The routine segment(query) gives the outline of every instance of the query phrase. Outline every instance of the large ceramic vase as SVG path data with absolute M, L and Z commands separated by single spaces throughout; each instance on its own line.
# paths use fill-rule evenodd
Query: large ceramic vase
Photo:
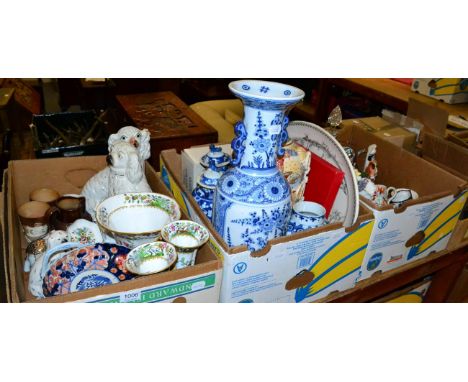
M 245 244 L 254 252 L 264 247 L 270 239 L 285 235 L 292 207 L 290 189 L 289 185 L 277 167 L 277 155 L 283 155 L 282 145 L 287 139 L 287 114 L 304 96 L 304 92 L 296 87 L 273 82 L 248 80 L 230 82 L 229 87 L 233 94 L 242 100 L 244 107 L 244 119 L 235 125 L 236 138 L 232 142 L 233 155 L 232 166 L 219 180 L 215 190 L 212 221 L 217 230 L 230 247 Z

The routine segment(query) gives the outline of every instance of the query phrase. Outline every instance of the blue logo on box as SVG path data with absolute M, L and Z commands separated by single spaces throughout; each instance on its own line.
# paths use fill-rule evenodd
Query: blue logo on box
M 370 271 L 371 271 L 377 268 L 381 262 L 383 257 L 383 254 L 381 253 L 377 253 L 373 255 L 372 255 L 367 264 L 367 270 Z
M 240 274 L 244 272 L 247 268 L 247 264 L 245 262 L 242 262 L 238 263 L 234 266 L 233 270 L 235 274 Z
M 382 219 L 378 224 L 378 228 L 381 229 L 385 228 L 388 224 L 388 219 Z

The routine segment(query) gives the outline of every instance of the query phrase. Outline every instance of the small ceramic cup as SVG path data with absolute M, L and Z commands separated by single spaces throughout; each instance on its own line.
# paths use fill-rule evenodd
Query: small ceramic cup
M 195 264 L 196 256 L 198 249 L 207 242 L 210 236 L 208 230 L 199 224 L 188 220 L 179 220 L 170 223 L 164 226 L 161 231 L 162 238 L 167 242 L 171 244 L 176 248 L 178 259 L 175 267 L 178 269 L 184 268 Z
M 417 193 L 411 189 L 403 188 L 388 187 L 386 191 L 386 198 L 388 203 L 395 206 L 399 206 L 406 202 L 410 200 L 416 199 L 419 197 Z
M 22 204 L 17 211 L 27 241 L 30 242 L 40 238 L 47 234 L 49 227 L 49 219 L 54 210 L 48 203 L 36 201 L 32 201 Z
M 294 204 L 292 214 L 288 226 L 287 233 L 289 234 L 305 230 L 307 229 L 319 227 L 325 224 L 325 218 L 326 210 L 323 206 L 319 204 L 314 202 L 305 201 L 301 201 Z
M 49 188 L 40 188 L 34 190 L 30 193 L 29 197 L 31 201 L 36 201 L 48 203 L 50 205 L 52 205 L 58 200 L 60 196 L 59 192 L 53 189 Z

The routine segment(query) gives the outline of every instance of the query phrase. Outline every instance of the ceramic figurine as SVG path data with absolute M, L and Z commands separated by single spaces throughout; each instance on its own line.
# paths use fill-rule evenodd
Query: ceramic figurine
M 112 147 L 115 143 L 124 141 L 130 143 L 138 149 L 139 156 L 142 161 L 146 160 L 150 157 L 151 153 L 150 140 L 150 132 L 146 129 L 141 130 L 135 127 L 131 126 L 125 126 L 120 129 L 117 133 L 111 134 L 108 140 L 108 151 L 110 152 Z
M 220 168 L 216 167 L 215 163 L 211 162 L 208 169 L 203 172 L 200 177 L 195 188 L 192 192 L 192 195 L 206 216 L 211 220 L 212 218 L 212 213 L 214 192 L 219 179 L 222 176 L 223 172 Z
M 376 153 L 377 145 L 373 144 L 372 144 L 368 147 L 367 151 L 363 172 L 366 173 L 371 180 L 374 181 L 378 173 L 377 163 L 376 158 Z
M 211 163 L 213 163 L 217 169 L 218 167 L 222 171 L 226 171 L 230 163 L 231 159 L 229 155 L 225 154 L 222 150 L 222 148 L 212 144 L 208 147 L 210 148 L 209 152 L 202 157 L 200 163 L 204 168 L 209 168 Z
M 292 208 L 290 186 L 277 167 L 277 156 L 285 154 L 282 146 L 288 139 L 287 129 L 288 119 L 286 115 L 305 95 L 303 91 L 295 87 L 274 82 L 251 80 L 242 80 L 229 83 L 229 89 L 244 103 L 244 119 L 235 125 L 236 138 L 232 142 L 234 160 L 230 161 L 234 167 L 227 170 L 220 179 L 215 190 L 212 221 L 216 229 L 230 247 L 245 244 L 253 251 L 263 248 L 270 239 L 285 235 Z
M 130 143 L 125 141 L 121 141 L 110 146 L 110 151 L 108 157 L 109 165 L 91 178 L 85 185 L 82 191 L 82 195 L 86 197 L 86 209 L 94 218 L 97 205 L 106 198 L 119 194 L 135 192 L 151 192 L 151 189 L 146 179 L 144 172 L 144 161 L 140 156 L 138 149 Z
M 279 170 L 280 170 L 289 184 L 291 189 L 291 195 L 293 204 L 303 199 L 305 190 L 308 180 L 308 176 L 310 169 L 312 156 L 311 152 L 300 145 L 292 141 L 288 141 L 284 147 L 285 153 L 277 162 Z
M 195 264 L 196 256 L 198 249 L 207 242 L 210 236 L 208 230 L 199 224 L 192 221 L 184 220 L 180 220 L 167 224 L 161 231 L 161 235 L 164 240 L 174 246 L 177 252 L 178 259 L 175 267 L 178 269 L 184 268 Z

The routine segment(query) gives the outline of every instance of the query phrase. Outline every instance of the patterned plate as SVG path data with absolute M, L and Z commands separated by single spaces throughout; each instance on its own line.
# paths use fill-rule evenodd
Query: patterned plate
M 73 292 L 103 286 L 134 278 L 133 274 L 127 271 L 124 264 L 130 249 L 125 247 L 106 243 L 99 243 L 70 251 L 66 253 L 60 258 L 53 262 L 43 278 L 43 292 L 45 297 L 65 294 Z
M 289 138 L 343 171 L 345 175 L 328 218 L 329 223 L 343 222 L 345 227 L 353 226 L 358 216 L 359 210 L 359 198 L 357 181 L 353 167 L 341 144 L 332 136 L 321 127 L 310 122 L 298 121 L 294 121 L 289 124 L 288 129 Z

